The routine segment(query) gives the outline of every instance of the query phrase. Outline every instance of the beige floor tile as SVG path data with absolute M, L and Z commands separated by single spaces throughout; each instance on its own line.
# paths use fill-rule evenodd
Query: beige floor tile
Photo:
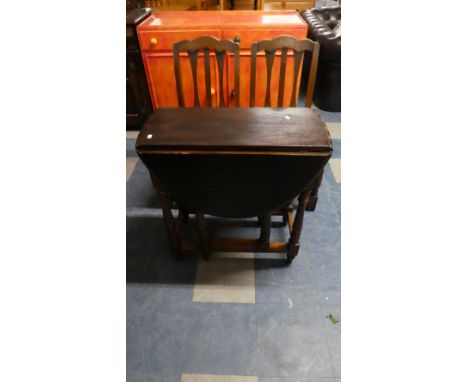
M 126 159 L 126 178 L 127 182 L 133 172 L 136 165 L 138 161 L 138 158 L 134 157 L 131 157 Z
M 255 286 L 254 253 L 212 253 L 209 261 L 199 260 L 198 264 L 196 280 L 193 293 L 193 302 L 199 302 L 228 303 L 255 303 Z
M 196 374 L 182 374 L 181 382 L 257 382 L 258 378 L 255 376 L 247 376 L 225 375 L 218 375 Z
M 330 132 L 331 138 L 334 139 L 341 139 L 341 123 L 336 123 L 328 122 L 326 124 Z
M 329 162 L 330 164 L 331 169 L 337 183 L 341 183 L 341 159 L 339 158 L 331 158 Z
M 138 135 L 139 131 L 127 131 L 126 134 L 126 138 L 129 139 L 136 139 Z

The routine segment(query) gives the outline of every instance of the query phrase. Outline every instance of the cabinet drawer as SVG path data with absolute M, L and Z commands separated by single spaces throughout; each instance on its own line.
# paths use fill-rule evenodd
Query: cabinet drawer
M 301 11 L 303 10 L 315 8 L 315 0 L 311 1 L 302 1 L 286 2 L 285 5 L 284 9 L 294 10 Z
M 192 40 L 200 36 L 209 35 L 214 37 L 221 38 L 221 30 L 212 30 L 180 31 L 166 31 L 144 32 L 146 31 L 139 32 L 140 44 L 142 51 L 172 51 L 173 44 L 184 39 Z
M 237 37 L 240 37 L 240 45 L 241 49 L 245 49 L 250 50 L 253 43 L 261 40 L 268 39 L 272 39 L 278 37 L 282 35 L 289 35 L 295 37 L 299 39 L 306 38 L 307 32 L 306 26 L 303 30 L 299 29 L 291 29 L 287 30 L 283 29 L 254 29 L 244 30 L 240 29 L 226 30 L 223 31 L 223 39 L 229 39 L 233 40 Z

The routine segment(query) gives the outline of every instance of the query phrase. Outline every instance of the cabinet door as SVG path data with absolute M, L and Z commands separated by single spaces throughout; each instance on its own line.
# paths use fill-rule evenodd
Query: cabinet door
M 177 91 L 172 54 L 157 53 L 155 54 L 145 54 L 144 57 L 153 105 L 154 108 L 167 107 L 178 107 Z M 191 66 L 187 54 L 181 54 L 180 58 L 181 74 L 183 88 L 185 107 L 192 107 L 194 103 L 194 87 Z M 200 54 L 197 67 L 198 91 L 201 106 L 207 106 L 203 56 Z M 218 77 L 215 68 L 215 58 L 214 55 L 210 57 L 211 71 L 211 84 L 212 104 L 218 103 L 218 88 L 217 81 Z

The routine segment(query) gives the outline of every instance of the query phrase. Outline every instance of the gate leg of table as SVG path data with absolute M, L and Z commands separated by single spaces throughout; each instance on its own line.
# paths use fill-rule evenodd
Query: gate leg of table
M 304 215 L 305 207 L 309 201 L 310 195 L 311 190 L 307 190 L 300 194 L 299 198 L 299 202 L 296 213 L 294 219 L 293 226 L 288 244 L 287 260 L 290 264 L 294 258 L 298 254 L 300 246 L 300 239 L 303 223 L 303 219 Z
M 197 212 L 195 216 L 196 218 L 196 223 L 199 241 L 199 249 L 203 256 L 204 260 L 209 260 L 210 254 L 209 256 L 208 239 L 208 235 L 207 231 L 205 218 L 203 213 Z
M 156 177 L 152 176 L 153 183 L 159 194 L 160 199 L 163 212 L 163 218 L 168 236 L 170 250 L 173 256 L 177 259 L 181 259 L 180 245 L 180 241 L 177 233 L 175 227 L 175 221 L 171 209 L 171 201 L 169 197 L 165 192 L 163 187 Z
M 306 206 L 306 211 L 313 211 L 315 210 L 318 199 L 318 190 L 321 184 L 323 178 L 324 172 L 323 168 L 320 173 L 317 176 L 312 187 L 311 188 L 311 195 L 308 202 Z
M 261 223 L 261 232 L 260 236 L 258 240 L 258 243 L 261 248 L 265 250 L 269 250 L 270 246 L 270 242 L 271 220 L 271 212 L 266 214 L 260 218 L 259 216 L 259 219 Z

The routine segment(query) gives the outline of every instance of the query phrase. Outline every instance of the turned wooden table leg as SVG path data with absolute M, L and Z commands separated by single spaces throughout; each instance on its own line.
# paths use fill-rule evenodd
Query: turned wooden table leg
M 258 225 L 261 227 L 263 223 L 264 219 L 263 216 L 258 216 Z
M 317 176 L 312 187 L 311 188 L 311 194 L 308 202 L 306 206 L 306 210 L 309 211 L 313 211 L 315 210 L 318 199 L 318 190 L 321 184 L 323 178 L 324 172 L 324 170 L 321 170 L 321 171 Z
M 271 220 L 271 213 L 269 213 L 259 218 L 261 226 L 261 231 L 260 236 L 258 240 L 258 243 L 261 248 L 265 250 L 268 250 L 270 246 L 270 242 Z
M 198 212 L 195 214 L 196 220 L 196 224 L 199 241 L 199 249 L 203 256 L 204 260 L 209 260 L 210 255 L 209 254 L 208 235 L 207 231 L 205 218 L 203 213 Z
M 187 222 L 189 218 L 189 214 L 188 214 L 187 210 L 181 207 L 179 209 L 179 216 L 183 224 Z
M 298 254 L 300 246 L 300 239 L 303 223 L 305 207 L 309 201 L 310 194 L 311 190 L 307 190 L 300 194 L 298 207 L 294 219 L 293 226 L 288 244 L 287 260 L 290 264 L 294 258 Z
M 176 230 L 174 217 L 173 217 L 171 209 L 171 201 L 168 195 L 166 194 L 162 185 L 156 177 L 152 175 L 152 180 L 155 187 L 159 194 L 160 199 L 163 212 L 163 218 L 168 236 L 169 245 L 171 253 L 178 259 L 182 258 L 181 257 L 180 248 L 180 241 Z

